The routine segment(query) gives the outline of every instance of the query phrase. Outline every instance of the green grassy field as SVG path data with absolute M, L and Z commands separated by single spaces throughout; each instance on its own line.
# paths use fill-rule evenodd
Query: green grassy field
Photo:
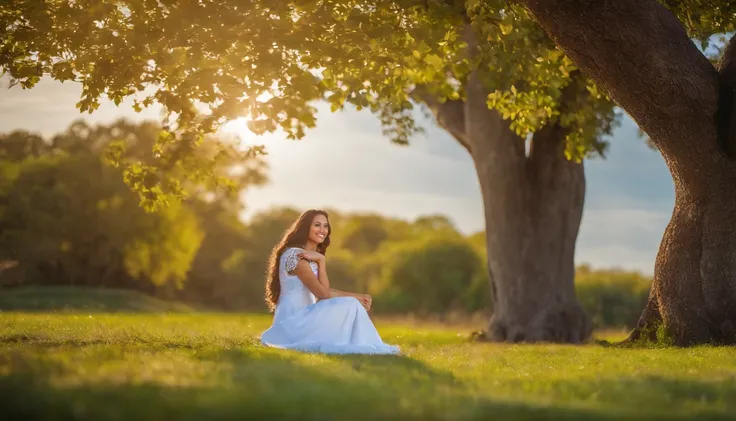
M 701 347 L 689 349 L 620 349 L 597 346 L 509 345 L 468 343 L 468 330 L 377 319 L 376 323 L 385 341 L 402 345 L 402 356 L 337 356 L 313 355 L 263 348 L 256 337 L 270 322 L 269 316 L 201 313 L 131 313 L 77 312 L 69 310 L 65 312 L 0 312 L 0 411 L 7 420 L 211 420 L 304 419 L 337 420 L 419 419 L 436 420 L 493 419 L 529 420 L 708 419 L 734 419 L 736 415 L 736 351 L 732 348 Z

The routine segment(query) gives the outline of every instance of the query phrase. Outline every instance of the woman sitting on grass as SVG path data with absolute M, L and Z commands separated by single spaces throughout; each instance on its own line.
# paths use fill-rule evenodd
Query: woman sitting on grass
M 331 288 L 327 274 L 325 253 L 330 243 L 331 229 L 326 211 L 310 210 L 302 214 L 287 232 L 271 254 L 266 285 L 266 301 L 274 314 L 273 325 L 261 335 L 261 342 L 267 346 L 311 352 L 346 354 L 395 354 L 399 352 L 399 347 L 383 343 L 368 314 L 372 301 L 370 295 L 344 292 Z

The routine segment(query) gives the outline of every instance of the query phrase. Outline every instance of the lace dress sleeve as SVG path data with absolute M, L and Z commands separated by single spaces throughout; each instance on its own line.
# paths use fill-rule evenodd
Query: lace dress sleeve
M 299 253 L 299 249 L 295 248 L 290 248 L 284 252 L 283 258 L 284 260 L 284 268 L 285 272 L 290 273 L 296 268 L 299 258 L 297 254 Z

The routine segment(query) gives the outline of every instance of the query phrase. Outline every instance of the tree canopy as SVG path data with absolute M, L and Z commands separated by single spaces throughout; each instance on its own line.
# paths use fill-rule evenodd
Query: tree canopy
M 81 112 L 92 112 L 105 97 L 118 105 L 125 97 L 133 97 L 136 110 L 159 102 L 169 113 L 171 134 L 160 137 L 153 161 L 128 168 L 139 178 L 174 166 L 199 140 L 230 118 L 247 117 L 254 133 L 282 130 L 288 137 L 299 138 L 316 123 L 315 99 L 328 100 L 335 111 L 350 103 L 358 109 L 368 108 L 379 116 L 388 134 L 395 142 L 406 143 L 419 128 L 412 110 L 418 101 L 431 105 L 463 98 L 463 83 L 474 68 L 482 66 L 486 84 L 494 89 L 487 104 L 512 120 L 514 130 L 523 137 L 555 118 L 574 128 L 569 134 L 568 155 L 576 159 L 592 151 L 604 151 L 601 135 L 610 132 L 614 120 L 611 105 L 593 82 L 586 81 L 584 105 L 559 108 L 561 89 L 568 84 L 576 66 L 542 33 L 521 6 L 501 0 L 454 2 L 439 0 L 385 0 L 370 2 L 359 0 L 249 1 L 246 6 L 239 0 L 171 1 L 138 0 L 98 1 L 9 0 L 0 5 L 0 68 L 22 87 L 31 88 L 43 77 L 82 83 L 82 95 L 77 105 Z M 733 4 L 705 2 L 701 0 L 661 1 L 679 17 L 692 37 L 708 47 L 713 35 L 733 31 Z M 129 182 L 139 190 L 156 193 L 150 182 L 172 180 L 150 175 L 147 183 Z M 479 54 L 468 54 L 468 40 L 480 46 Z M 472 24 L 478 39 L 468 39 L 467 24 Z M 161 183 L 164 191 L 178 191 L 175 183 Z
M 168 134 L 160 136 L 151 161 L 129 166 L 130 185 L 152 196 L 178 191 L 176 179 L 166 170 L 179 165 L 187 176 L 198 166 L 180 162 L 203 136 L 231 118 L 246 117 L 255 134 L 281 130 L 290 138 L 301 138 L 307 129 L 316 125 L 315 100 L 327 100 L 335 111 L 349 104 L 357 109 L 368 108 L 380 118 L 387 135 L 395 142 L 406 143 L 419 130 L 414 109 L 419 102 L 430 107 L 450 101 L 463 100 L 466 80 L 474 69 L 482 69 L 483 82 L 492 90 L 486 103 L 512 122 L 512 129 L 522 138 L 553 120 L 568 128 L 567 153 L 574 160 L 605 149 L 601 135 L 609 133 L 615 121 L 611 104 L 592 82 L 583 79 L 565 106 L 560 106 L 563 87 L 570 84 L 576 66 L 536 27 L 523 8 L 500 0 L 468 2 L 468 7 L 448 5 L 444 0 L 367 2 L 360 0 L 267 1 L 212 0 L 158 1 L 149 0 L 91 1 L 39 1 L 11 0 L 0 5 L 0 68 L 19 84 L 28 89 L 45 76 L 82 83 L 82 95 L 77 105 L 81 112 L 92 112 L 105 97 L 118 105 L 125 97 L 133 97 L 136 110 L 159 102 L 169 114 Z
M 708 47 L 713 41 L 712 36 L 718 34 L 725 34 L 734 31 L 734 18 L 736 15 L 736 4 L 730 1 L 678 0 L 661 0 L 660 2 L 675 14 L 693 39 L 700 41 L 702 48 Z

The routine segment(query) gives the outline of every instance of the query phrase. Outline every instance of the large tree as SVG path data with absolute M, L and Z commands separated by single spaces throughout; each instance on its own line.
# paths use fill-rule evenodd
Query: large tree
M 671 220 L 665 231 L 655 263 L 655 275 L 649 301 L 631 338 L 655 337 L 657 330 L 666 333 L 679 345 L 710 343 L 736 344 L 736 227 L 733 223 L 736 205 L 733 189 L 736 173 L 732 152 L 736 137 L 733 131 L 734 61 L 736 52 L 732 40 L 717 69 L 697 47 L 692 38 L 732 31 L 736 15 L 736 6 L 731 2 L 671 1 L 637 0 L 603 1 L 545 0 L 524 0 L 523 4 L 555 42 L 635 120 L 661 153 L 673 177 L 675 192 L 675 205 Z
M 125 0 L 113 1 L 35 1 L 11 0 L 0 6 L 0 66 L 25 87 L 31 87 L 43 75 L 82 82 L 81 111 L 95 110 L 102 95 L 117 103 L 132 95 L 138 108 L 159 102 L 175 117 L 171 136 L 161 138 L 153 162 L 129 168 L 131 184 L 153 200 L 178 184 L 167 171 L 190 152 L 200 136 L 227 120 L 243 116 L 251 117 L 251 129 L 258 133 L 280 129 L 293 138 L 303 137 L 305 129 L 315 125 L 314 100 L 327 99 L 336 111 L 349 104 L 359 109 L 367 108 L 379 115 L 388 135 L 397 143 L 406 143 L 417 130 L 413 105 L 423 103 L 436 119 L 471 155 L 479 177 L 485 212 L 488 261 L 494 307 L 489 336 L 493 340 L 581 342 L 587 338 L 592 327 L 575 296 L 573 281 L 575 245 L 586 191 L 582 158 L 603 150 L 600 136 L 609 132 L 613 121 L 612 106 L 531 21 L 523 9 L 497 0 L 456 5 L 446 1 L 380 0 L 251 1 L 245 6 L 240 0 L 184 1 Z

